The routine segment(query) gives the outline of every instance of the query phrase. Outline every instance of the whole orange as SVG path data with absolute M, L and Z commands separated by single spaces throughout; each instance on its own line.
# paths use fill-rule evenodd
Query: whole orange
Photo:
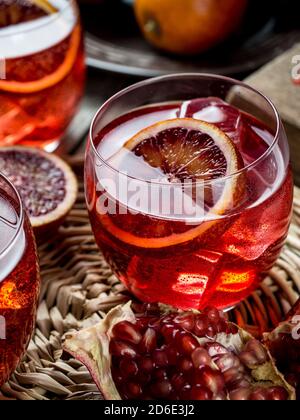
M 241 22 L 247 6 L 248 0 L 135 0 L 135 12 L 138 23 L 148 41 L 155 46 L 166 51 L 181 54 L 194 54 L 202 52 L 214 46 L 222 41 L 235 31 Z

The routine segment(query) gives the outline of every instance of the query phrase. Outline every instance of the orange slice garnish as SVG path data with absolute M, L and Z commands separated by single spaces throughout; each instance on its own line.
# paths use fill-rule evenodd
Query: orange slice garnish
M 53 6 L 49 1 L 45 0 L 30 0 L 35 6 L 43 10 L 48 14 L 53 14 L 58 12 L 58 9 Z
M 70 46 L 63 62 L 53 73 L 35 81 L 25 82 L 21 82 L 5 80 L 0 80 L 0 90 L 13 93 L 26 94 L 38 92 L 49 88 L 55 85 L 65 78 L 71 70 L 75 62 L 81 40 L 81 29 L 79 25 L 77 25 L 74 30 L 71 36 L 70 41 Z
M 243 161 L 239 152 L 229 137 L 214 125 L 194 119 L 175 119 L 161 122 L 143 130 L 127 142 L 124 147 L 140 158 L 144 160 L 145 164 L 160 170 L 165 177 L 178 180 L 207 181 L 227 177 L 221 184 L 223 188 L 216 202 L 210 208 L 209 212 L 213 217 L 208 218 L 196 226 L 186 224 L 182 222 L 159 219 L 154 219 L 144 214 L 120 214 L 112 215 L 108 213 L 102 212 L 100 218 L 102 225 L 109 233 L 123 242 L 136 247 L 157 249 L 176 245 L 191 241 L 207 232 L 213 227 L 223 221 L 218 216 L 222 215 L 231 209 L 236 207 L 243 195 L 245 184 L 243 176 L 239 175 L 232 177 L 228 177 L 243 168 Z M 209 197 L 212 191 L 207 191 Z

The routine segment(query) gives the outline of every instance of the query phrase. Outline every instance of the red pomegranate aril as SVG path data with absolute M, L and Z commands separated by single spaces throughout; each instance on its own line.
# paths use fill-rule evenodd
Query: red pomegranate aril
M 134 378 L 136 382 L 143 386 L 147 385 L 151 380 L 152 379 L 151 374 L 144 372 L 139 372 Z
M 251 340 L 249 340 L 245 347 L 245 351 L 248 351 L 253 353 L 256 358 L 258 363 L 261 364 L 265 363 L 267 359 L 267 353 L 265 349 L 257 340 L 253 339 Z
M 185 373 L 190 372 L 193 368 L 193 364 L 191 360 L 186 358 L 183 358 L 179 360 L 178 367 L 179 371 Z
M 113 337 L 119 340 L 125 341 L 132 344 L 137 344 L 141 341 L 142 337 L 139 331 L 137 326 L 127 321 L 124 321 L 117 324 L 113 327 L 112 333 Z
M 183 315 L 179 315 L 173 319 L 175 324 L 179 324 L 179 326 L 187 331 L 193 331 L 193 330 L 195 326 L 195 315 L 193 314 L 188 313 Z
M 155 383 L 151 386 L 151 392 L 153 396 L 159 399 L 165 399 L 170 396 L 171 393 L 173 389 L 171 383 L 167 380 L 162 380 L 164 381 L 159 381 Z
M 194 331 L 195 335 L 201 338 L 201 337 L 205 337 L 207 329 L 209 325 L 208 323 L 207 316 L 201 314 L 196 316 L 195 323 Z
M 180 333 L 176 335 L 176 337 L 177 347 L 180 353 L 182 353 L 186 355 L 191 355 L 191 354 L 199 345 L 198 341 L 190 334 L 188 333 Z
M 151 358 L 152 357 L 147 356 L 142 358 L 141 358 L 138 363 L 139 369 L 144 372 L 149 373 L 151 373 L 152 372 L 154 368 L 154 364 Z
M 175 324 L 167 324 L 162 327 L 161 332 L 166 342 L 168 343 L 172 342 L 175 336 L 179 331 L 174 325 Z
M 234 367 L 233 367 L 223 372 L 223 376 L 225 381 L 228 387 L 231 383 L 232 385 L 234 384 L 238 381 L 242 380 L 244 377 L 244 373 L 239 371 L 239 369 Z
M 207 338 L 211 338 L 211 339 L 215 337 L 217 333 L 217 332 L 214 326 L 210 325 L 207 329 L 206 332 L 206 336 Z
M 125 378 L 131 377 L 136 375 L 138 372 L 138 367 L 135 361 L 134 361 L 130 359 L 122 359 L 120 363 L 120 371 L 124 377 Z
M 268 400 L 279 400 L 277 401 L 283 400 L 287 400 L 288 398 L 288 394 L 286 390 L 282 387 L 272 387 L 274 388 L 269 388 L 267 392 L 268 398 Z
M 186 384 L 182 389 L 179 395 L 180 400 L 190 400 L 192 399 L 191 394 L 191 388 L 192 388 L 190 384 Z
M 209 321 L 214 322 L 212 323 L 217 323 L 220 319 L 220 313 L 216 308 L 212 307 L 208 307 L 202 312 L 207 315 Z
M 200 370 L 201 378 L 202 376 L 201 383 L 201 384 L 207 388 L 214 394 L 216 394 L 224 389 L 225 385 L 225 382 L 222 374 L 218 371 L 214 370 L 209 367 L 205 367 Z
M 136 399 L 142 396 L 142 390 L 141 386 L 138 383 L 130 382 L 125 385 L 127 395 L 132 399 Z
M 179 391 L 183 388 L 186 383 L 186 380 L 183 374 L 184 373 L 175 373 L 171 378 L 170 382 L 175 390 L 175 391 Z
M 143 353 L 149 353 L 156 349 L 157 343 L 157 336 L 155 330 L 152 328 L 147 328 L 147 329 L 140 343 L 139 348 L 140 352 Z
M 237 400 L 241 401 L 248 400 L 251 390 L 248 388 L 241 388 L 231 391 L 230 396 L 229 395 L 230 400 Z
M 265 401 L 268 399 L 266 389 L 262 388 L 258 388 L 252 392 L 250 396 L 250 400 L 255 400 L 260 401 L 258 400 Z
M 245 351 L 244 351 L 239 354 L 240 361 L 241 359 L 242 363 L 250 369 L 252 369 L 256 367 L 256 366 L 260 364 L 256 356 L 253 352 Z
M 152 355 L 152 359 L 156 367 L 166 367 L 168 364 L 168 359 L 167 354 L 165 350 L 157 349 L 153 351 Z
M 178 357 L 180 357 L 180 356 L 176 348 L 171 346 L 169 347 L 167 347 L 166 350 L 167 355 L 169 364 L 171 366 L 176 365 L 178 361 Z
M 222 356 L 214 358 L 214 361 L 220 370 L 223 372 L 227 371 L 233 368 L 238 370 L 242 368 L 241 362 L 240 361 L 236 355 L 228 353 Z
M 120 341 L 114 340 L 113 339 L 110 343 L 110 351 L 111 355 L 118 357 L 124 357 L 135 358 L 137 354 L 133 347 L 132 347 L 126 343 Z
M 214 397 L 213 396 L 212 392 L 208 389 L 200 385 L 196 385 L 192 387 L 190 394 L 192 400 L 210 400 Z
M 211 357 L 210 357 L 208 351 L 203 348 L 199 347 L 193 351 L 192 356 L 191 356 L 193 364 L 195 368 L 199 368 L 207 365 L 211 365 L 212 361 Z
M 166 370 L 162 368 L 160 368 L 155 370 L 154 369 L 153 375 L 152 373 L 153 378 L 159 381 L 162 381 L 168 379 L 168 376 Z

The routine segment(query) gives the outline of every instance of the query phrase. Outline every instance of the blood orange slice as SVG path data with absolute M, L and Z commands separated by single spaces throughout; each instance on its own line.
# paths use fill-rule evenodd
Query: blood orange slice
M 29 94 L 41 91 L 49 88 L 57 84 L 67 76 L 71 70 L 75 62 L 80 44 L 81 40 L 81 30 L 79 25 L 77 25 L 74 30 L 70 38 L 69 43 L 68 49 L 66 53 L 62 63 L 54 71 L 54 72 L 36 80 L 25 82 L 27 81 L 9 80 L 0 80 L 0 90 L 13 93 L 25 94 Z
M 59 157 L 40 150 L 31 148 L 14 146 L 15 147 L 8 147 L 0 148 L 0 172 L 10 179 L 18 190 L 28 214 L 35 233 L 39 240 L 43 239 L 54 232 L 62 223 L 72 208 L 76 200 L 78 187 L 76 177 L 69 166 Z
M 195 183 L 218 180 L 216 189 L 210 185 L 204 188 L 205 201 L 210 201 L 209 206 L 210 217 L 206 217 L 195 226 L 189 225 L 181 221 L 154 219 L 148 215 L 140 214 L 113 215 L 103 212 L 101 216 L 102 225 L 111 234 L 123 242 L 138 247 L 155 249 L 177 245 L 193 240 L 206 232 L 219 222 L 218 217 L 235 208 L 242 198 L 245 186 L 243 175 L 231 176 L 243 168 L 243 160 L 238 150 L 230 138 L 213 124 L 188 118 L 164 121 L 144 129 L 126 143 L 125 148 L 142 160 L 144 164 L 159 170 L 163 178 L 173 182 L 191 181 Z M 219 197 L 212 203 L 216 195 Z

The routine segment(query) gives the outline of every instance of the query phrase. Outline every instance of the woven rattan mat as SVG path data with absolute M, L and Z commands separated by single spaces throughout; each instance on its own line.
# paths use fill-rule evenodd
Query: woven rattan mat
M 66 332 L 96 323 L 102 315 L 114 306 L 128 300 L 129 296 L 124 288 L 112 274 L 99 252 L 92 234 L 85 205 L 82 178 L 82 160 L 72 162 L 80 180 L 80 190 L 77 203 L 63 226 L 55 237 L 48 243 L 40 247 L 42 282 L 41 302 L 38 311 L 37 324 L 35 332 L 23 361 L 0 393 L 0 399 L 8 398 L 25 400 L 78 399 L 102 399 L 88 372 L 79 362 L 64 355 L 61 349 L 61 339 Z M 231 318 L 257 336 L 276 325 L 295 302 L 300 294 L 300 189 L 296 188 L 295 191 L 293 223 L 284 249 L 279 260 L 259 289 L 229 314 Z

